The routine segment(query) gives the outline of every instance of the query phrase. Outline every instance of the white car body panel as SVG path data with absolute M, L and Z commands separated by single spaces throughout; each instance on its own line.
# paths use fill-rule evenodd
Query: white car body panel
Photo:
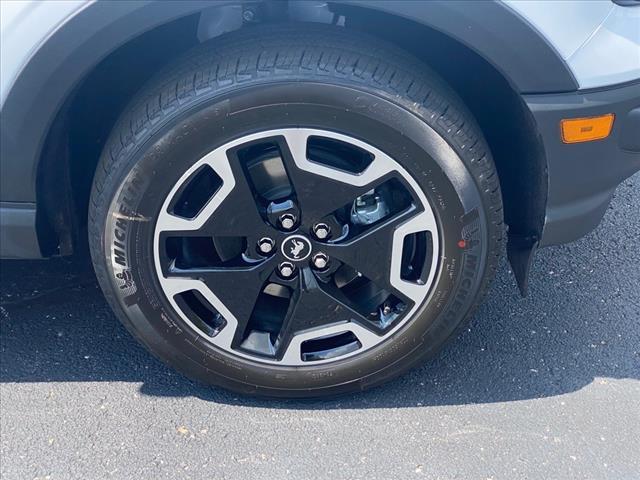
M 85 0 L 50 0 L 44 1 L 22 0 L 1 0 L 0 5 L 0 72 L 0 106 L 3 105 L 10 89 L 21 70 L 33 54 L 46 40 L 53 32 L 69 18 L 93 2 Z
M 607 0 L 574 1 L 566 0 L 550 2 L 546 0 L 505 0 L 506 4 L 521 15 L 549 41 L 567 64 L 578 82 L 580 89 L 603 87 L 640 79 L 640 7 L 624 7 Z

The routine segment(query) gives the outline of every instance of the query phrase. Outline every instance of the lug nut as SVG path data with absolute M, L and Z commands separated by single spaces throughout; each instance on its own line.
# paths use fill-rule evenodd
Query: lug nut
M 330 230 L 329 226 L 323 223 L 317 223 L 313 228 L 313 232 L 317 239 L 322 240 L 326 239 L 328 238 L 330 234 Z
M 321 270 L 326 268 L 328 264 L 329 260 L 328 256 L 325 254 L 321 252 L 315 254 L 312 258 L 312 260 L 313 266 L 317 269 Z
M 281 215 L 279 221 L 280 221 L 280 225 L 286 230 L 290 230 L 295 226 L 296 220 L 296 216 L 292 214 L 288 213 Z
M 295 269 L 294 265 L 292 263 L 288 262 L 284 262 L 279 265 L 278 269 L 280 274 L 283 278 L 289 278 L 293 276 Z
M 251 22 L 255 20 L 255 12 L 251 9 L 247 9 L 243 11 L 243 19 L 247 22 Z
M 258 243 L 258 248 L 260 252 L 264 254 L 268 254 L 272 252 L 275 245 L 275 243 L 273 239 L 267 237 L 261 238 Z

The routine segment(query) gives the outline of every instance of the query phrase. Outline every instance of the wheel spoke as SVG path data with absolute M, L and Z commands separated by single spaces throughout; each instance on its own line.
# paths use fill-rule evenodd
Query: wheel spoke
M 317 281 L 314 274 L 308 267 L 301 271 L 299 281 L 301 286 L 296 291 L 278 336 L 276 356 L 283 359 L 287 356 L 296 355 L 300 361 L 299 353 L 290 352 L 292 338 L 303 332 L 339 324 L 346 324 L 350 322 L 356 322 L 361 325 L 366 325 L 366 319 L 349 305 L 349 301 L 338 292 L 337 288 L 333 289 Z
M 309 134 L 302 130 L 290 130 L 284 137 L 284 142 L 280 144 L 283 160 L 288 174 L 293 185 L 299 206 L 306 218 L 317 221 L 332 213 L 338 209 L 350 204 L 358 197 L 363 195 L 395 176 L 393 165 L 389 163 L 388 157 L 381 155 L 376 156 L 371 164 L 361 175 L 340 170 L 308 161 L 306 151 Z
M 394 251 L 394 247 L 402 249 L 402 238 L 398 245 L 394 239 L 394 232 L 401 225 L 417 215 L 415 207 L 411 207 L 396 215 L 368 228 L 364 232 L 345 242 L 325 245 L 324 250 L 330 258 L 334 258 L 352 267 L 377 285 L 395 293 L 401 297 L 405 297 L 391 282 L 391 262 L 393 255 L 401 256 L 401 251 Z
M 235 267 L 195 268 L 181 269 L 173 266 L 168 269 L 168 276 L 163 280 L 173 286 L 175 294 L 195 286 L 198 291 L 228 320 L 232 316 L 234 326 L 233 339 L 236 342 L 240 340 L 251 317 L 257 299 L 269 277 L 274 267 L 274 259 L 268 259 L 256 265 Z
M 190 236 L 196 231 L 198 235 L 211 236 L 240 236 L 259 235 L 267 230 L 265 223 L 258 210 L 253 192 L 237 157 L 227 155 L 225 151 L 214 155 L 215 151 L 210 154 L 211 158 L 205 157 L 206 163 L 214 169 L 223 182 L 219 189 L 196 217 L 190 219 L 177 216 L 167 211 L 162 211 L 157 221 L 158 231 L 167 232 L 175 232 L 175 236 Z M 191 170 L 182 177 L 187 177 L 191 174 Z M 169 195 L 175 195 L 174 191 Z
M 215 211 L 215 215 L 210 215 L 203 228 L 212 235 L 221 236 L 246 236 L 250 234 L 257 235 L 268 231 L 264 221 L 258 210 L 253 191 L 249 184 L 248 180 L 237 156 L 229 156 L 228 160 L 235 182 L 234 188 Z

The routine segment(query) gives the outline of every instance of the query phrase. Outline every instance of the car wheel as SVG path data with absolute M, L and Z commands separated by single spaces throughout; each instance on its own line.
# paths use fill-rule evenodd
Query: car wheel
M 96 170 L 90 206 L 89 232 L 93 263 L 107 299 L 126 327 L 155 355 L 190 377 L 239 392 L 270 396 L 318 396 L 359 390 L 382 383 L 436 352 L 463 324 L 480 301 L 495 270 L 503 237 L 501 195 L 493 161 L 477 124 L 453 91 L 424 65 L 402 51 L 375 39 L 329 26 L 269 26 L 243 30 L 201 45 L 156 77 L 132 102 L 113 130 Z

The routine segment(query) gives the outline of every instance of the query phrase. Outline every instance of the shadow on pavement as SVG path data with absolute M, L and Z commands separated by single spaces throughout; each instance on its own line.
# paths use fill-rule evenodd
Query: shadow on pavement
M 640 379 L 640 267 L 640 256 L 634 236 L 627 228 L 625 211 L 636 211 L 638 193 L 633 191 L 626 197 L 631 203 L 608 215 L 605 226 L 576 244 L 542 250 L 537 260 L 528 299 L 520 299 L 507 265 L 503 264 L 485 303 L 477 313 L 468 331 L 452 342 L 431 362 L 384 386 L 365 393 L 318 401 L 279 401 L 248 398 L 198 384 L 173 372 L 151 356 L 134 341 L 109 310 L 98 287 L 87 259 L 1 262 L 0 355 L 0 382 L 141 382 L 141 393 L 154 396 L 195 396 L 209 401 L 257 407 L 319 409 L 348 408 L 384 408 L 500 402 L 555 396 L 575 391 L 589 384 L 599 377 Z

